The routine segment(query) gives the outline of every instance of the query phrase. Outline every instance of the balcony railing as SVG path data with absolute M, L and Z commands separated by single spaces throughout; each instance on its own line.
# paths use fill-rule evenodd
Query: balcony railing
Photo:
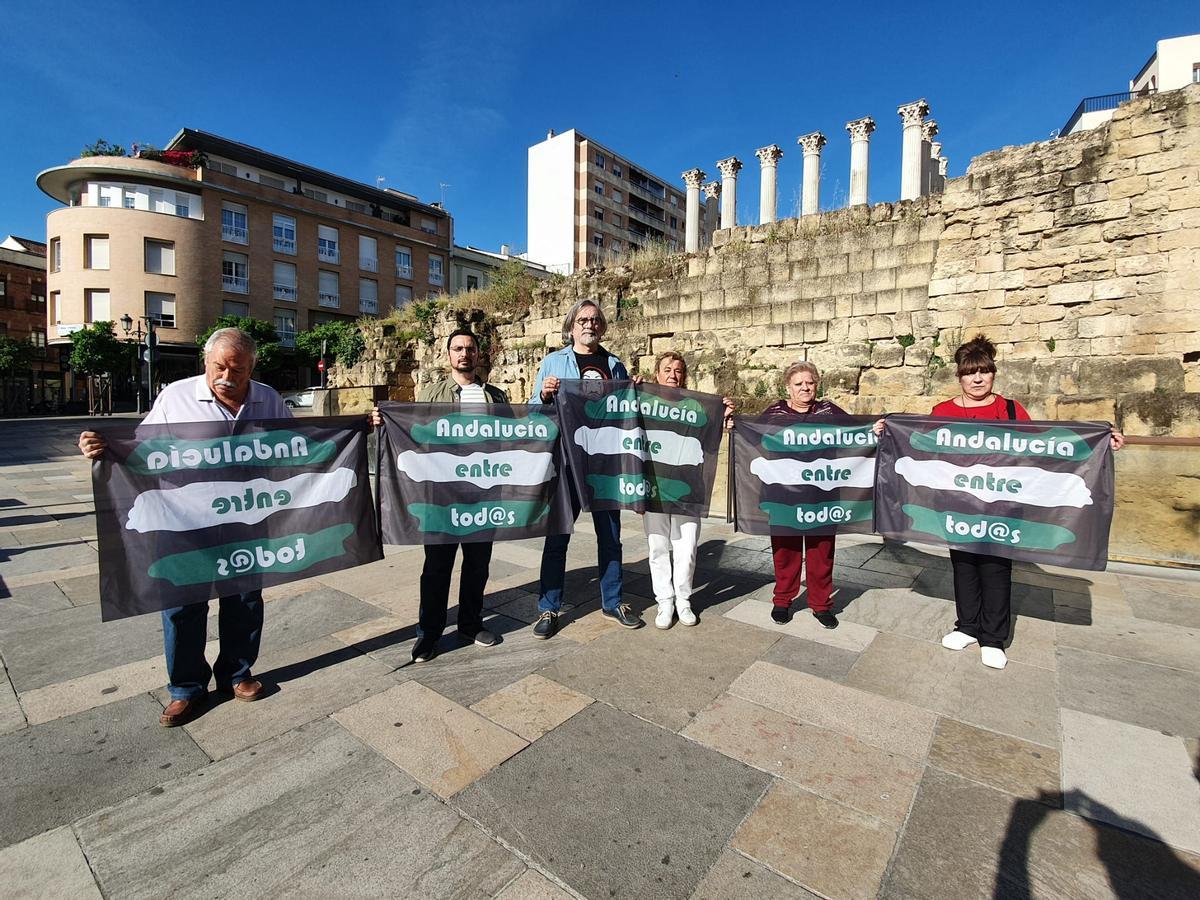
M 361 313 L 373 315 L 377 314 L 378 305 L 377 298 L 366 298 L 360 297 L 359 302 L 359 308 Z
M 331 293 L 319 292 L 319 304 L 321 307 L 336 308 L 340 307 L 340 295 Z
M 227 275 L 223 275 L 222 280 L 223 290 L 225 291 L 245 294 L 249 292 L 248 287 L 248 276 Z
M 286 285 L 276 283 L 273 290 L 274 298 L 292 302 L 296 302 L 297 298 L 297 287 Z
M 440 272 L 430 272 L 428 279 L 430 285 L 442 286 L 444 282 L 443 274 Z
M 296 255 L 296 244 L 294 239 L 275 236 L 273 242 L 274 251 L 291 255 Z
M 279 343 L 284 347 L 292 348 L 295 347 L 295 332 L 290 332 L 282 331 L 276 328 L 276 332 L 279 338 Z
M 1088 97 L 1083 99 L 1059 132 L 1059 137 L 1068 136 L 1086 113 L 1097 112 L 1115 109 L 1125 102 L 1140 96 L 1144 96 L 1155 93 L 1155 91 L 1147 91 L 1134 93 L 1126 91 L 1118 93 Z
M 397 265 L 397 278 L 405 280 L 412 280 L 413 276 L 413 269 L 411 265 Z
M 318 246 L 318 258 L 322 261 L 335 263 L 339 263 L 340 259 L 338 247 Z
M 360 268 L 362 271 L 377 272 L 378 263 L 376 258 L 360 257 Z
M 640 208 L 630 204 L 628 210 L 642 217 L 659 222 L 665 222 L 665 216 L 648 209 Z
M 227 224 L 222 224 L 222 235 L 223 239 L 242 244 L 248 243 L 248 229 L 245 227 Z

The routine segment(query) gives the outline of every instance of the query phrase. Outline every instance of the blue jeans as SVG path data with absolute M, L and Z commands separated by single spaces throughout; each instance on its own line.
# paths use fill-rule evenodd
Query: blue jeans
M 615 610 L 622 602 L 623 575 L 622 570 L 622 550 L 620 540 L 620 511 L 595 511 L 591 513 L 598 542 L 598 566 L 603 609 Z M 569 534 L 547 536 L 541 561 L 539 611 L 561 611 L 566 565 L 566 559 L 570 538 Z
M 198 603 L 162 610 L 164 646 L 169 683 L 168 689 L 172 700 L 194 700 L 206 694 L 210 677 L 215 676 L 217 689 L 226 689 L 251 678 L 251 669 L 258 656 L 264 615 L 261 591 L 219 598 L 218 628 L 219 632 L 219 656 L 211 669 L 204 655 L 207 632 L 208 603 Z

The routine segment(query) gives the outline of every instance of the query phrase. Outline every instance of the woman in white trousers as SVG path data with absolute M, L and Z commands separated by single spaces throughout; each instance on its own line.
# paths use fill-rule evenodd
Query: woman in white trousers
M 665 513 L 646 512 L 643 517 L 649 548 L 649 565 L 657 608 L 655 624 L 658 629 L 670 629 L 676 614 L 683 625 L 694 626 L 698 622 L 690 603 L 700 527 L 700 517 Z M 655 364 L 654 379 L 657 384 L 678 388 L 687 388 L 687 367 L 682 355 L 668 350 L 658 357 Z M 726 430 L 732 426 L 733 403 L 724 397 Z

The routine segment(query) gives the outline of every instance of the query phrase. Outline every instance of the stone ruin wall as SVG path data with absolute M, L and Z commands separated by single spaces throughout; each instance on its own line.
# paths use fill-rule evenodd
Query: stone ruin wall
M 541 357 L 560 346 L 561 314 L 580 296 L 598 297 L 612 320 L 606 344 L 644 374 L 662 349 L 676 349 L 688 357 L 694 388 L 738 395 L 747 409 L 781 396 L 780 370 L 804 357 L 821 367 L 825 394 L 853 413 L 927 412 L 934 402 L 957 393 L 951 354 L 961 341 L 983 330 L 999 347 L 998 391 L 1024 403 L 1035 418 L 1109 420 L 1133 435 L 1200 436 L 1200 85 L 1124 104 L 1107 125 L 1074 136 L 983 154 L 939 194 L 716 232 L 707 251 L 671 258 L 648 277 L 627 267 L 593 270 L 538 288 L 531 306 L 508 322 L 483 311 L 447 311 L 437 326 L 439 340 L 460 322 L 472 321 L 488 335 L 493 349 L 490 378 L 518 401 L 528 398 Z M 1114 552 L 1157 559 L 1164 554 L 1200 563 L 1200 449 L 1134 448 L 1118 457 L 1120 493 Z M 342 373 L 343 383 L 365 384 L 404 357 L 410 360 L 386 378 L 396 399 L 410 398 L 416 382 L 441 376 L 441 344 L 400 347 L 377 334 L 359 371 Z M 1149 490 L 1157 498 L 1155 515 L 1133 509 Z M 1146 538 L 1147 528 L 1173 536 Z

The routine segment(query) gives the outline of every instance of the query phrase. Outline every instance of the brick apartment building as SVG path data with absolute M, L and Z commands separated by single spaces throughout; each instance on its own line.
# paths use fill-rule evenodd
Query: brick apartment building
M 48 347 L 47 328 L 46 245 L 38 241 L 9 235 L 0 244 L 0 335 L 31 343 L 34 350 L 29 369 L 7 379 L 0 397 L 0 415 L 23 414 L 33 409 L 56 408 L 64 401 L 64 374 L 58 349 Z

